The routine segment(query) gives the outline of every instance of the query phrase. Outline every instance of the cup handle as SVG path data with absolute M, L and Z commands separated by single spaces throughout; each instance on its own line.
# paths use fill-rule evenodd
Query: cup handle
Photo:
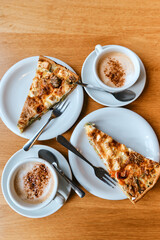
M 98 56 L 103 50 L 102 46 L 99 44 L 95 46 L 95 51 Z
M 60 193 L 58 191 L 54 199 L 57 200 L 55 201 L 61 205 L 63 205 L 65 203 L 65 199 L 63 195 Z

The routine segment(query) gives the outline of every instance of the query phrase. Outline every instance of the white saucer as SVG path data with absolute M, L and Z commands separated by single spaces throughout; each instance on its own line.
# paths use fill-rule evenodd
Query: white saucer
M 41 149 L 45 149 L 50 151 L 54 154 L 55 154 L 58 160 L 60 168 L 61 168 L 68 177 L 72 179 L 72 174 L 69 165 L 67 161 L 63 156 L 63 155 L 56 150 L 50 147 L 42 145 L 35 145 L 27 152 L 23 151 L 22 149 L 15 153 L 8 161 L 4 168 L 1 180 L 1 185 L 3 194 L 5 199 L 11 208 L 15 211 L 21 215 L 31 218 L 40 218 L 48 216 L 54 213 L 62 207 L 64 205 L 60 205 L 56 200 L 54 200 L 45 207 L 41 209 L 32 211 L 28 210 L 24 210 L 18 207 L 13 203 L 8 194 L 6 184 L 8 175 L 10 171 L 13 167 L 14 165 L 28 157 L 38 157 L 38 151 Z M 64 197 L 67 200 L 70 193 L 71 189 L 70 185 L 60 176 L 58 174 L 59 180 L 59 186 L 58 190 Z
M 155 161 L 159 162 L 159 145 L 158 140 L 155 133 L 152 128 L 146 120 L 139 115 L 134 112 L 124 108 L 112 108 L 109 107 L 105 108 L 99 109 L 91 113 L 81 120 L 74 130 L 71 137 L 70 141 L 90 162 L 96 166 L 100 166 L 105 168 L 103 164 L 98 155 L 90 144 L 85 133 L 84 127 L 85 123 L 90 122 L 95 123 L 98 128 L 103 131 L 107 133 L 120 143 L 122 143 L 143 155 Z M 86 163 L 81 159 L 69 151 L 69 161 L 74 175 L 80 184 L 88 191 L 94 195 L 104 199 L 115 200 L 119 200 L 124 199 L 127 197 L 118 186 L 113 189 L 103 182 L 96 177 L 92 168 Z
M 94 90 L 86 88 L 85 89 L 88 94 L 92 99 L 101 104 L 105 106 L 115 107 L 124 106 L 129 104 L 134 101 L 139 97 L 143 90 L 146 82 L 146 72 L 143 64 L 139 57 L 136 55 L 138 58 L 140 62 L 140 75 L 138 79 L 135 84 L 132 87 L 128 88 L 136 93 L 136 97 L 132 100 L 127 102 L 123 102 L 119 101 L 116 99 L 110 94 Z M 96 55 L 95 50 L 91 52 L 85 60 L 83 64 L 81 74 L 82 82 L 94 85 L 100 87 L 95 78 L 93 70 L 93 65 Z M 111 46 L 118 46 L 116 45 L 106 45 L 108 46 L 103 46 L 104 49 Z
M 36 67 L 37 69 L 38 56 L 30 57 L 22 60 L 18 62 L 14 65 L 6 72 L 1 80 L 0 87 L 0 115 L 2 119 L 5 124 L 11 131 L 20 136 L 29 139 L 35 134 L 48 119 L 51 113 L 50 111 L 43 116 L 39 121 L 37 120 L 22 133 L 21 134 L 17 127 L 17 123 L 25 101 L 26 97 L 27 97 L 32 80 L 35 75 Z M 66 132 L 75 122 L 79 116 L 83 105 L 83 90 L 81 86 L 77 86 L 76 89 L 67 97 L 70 99 L 70 103 L 68 107 L 64 113 L 59 117 L 51 122 L 39 138 L 39 140 L 47 140 L 55 137 L 59 134 Z M 70 66 L 58 59 L 51 57 L 50 58 L 74 72 L 74 70 Z M 72 114 L 69 113 L 72 112 Z

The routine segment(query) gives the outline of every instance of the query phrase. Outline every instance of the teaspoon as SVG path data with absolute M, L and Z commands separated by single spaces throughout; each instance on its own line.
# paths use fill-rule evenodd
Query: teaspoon
M 83 198 L 85 196 L 85 192 L 74 183 L 73 180 L 72 180 L 66 176 L 64 172 L 59 168 L 58 161 L 55 155 L 51 152 L 47 150 L 43 149 L 41 149 L 40 151 L 39 149 L 38 156 L 41 158 L 47 161 L 51 164 L 52 164 L 56 171 L 69 183 L 72 189 L 76 192 L 79 197 Z
M 116 92 L 112 93 L 107 91 L 102 88 L 97 87 L 90 84 L 83 83 L 79 82 L 76 82 L 77 85 L 81 85 L 81 86 L 95 90 L 102 91 L 102 92 L 106 92 L 114 96 L 117 100 L 122 101 L 129 101 L 133 100 L 136 96 L 135 92 L 134 92 L 130 90 L 124 90 L 120 92 Z

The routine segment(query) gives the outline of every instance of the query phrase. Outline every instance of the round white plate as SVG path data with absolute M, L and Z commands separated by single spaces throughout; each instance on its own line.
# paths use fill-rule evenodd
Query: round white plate
M 45 149 L 50 151 L 54 154 L 56 155 L 60 167 L 68 177 L 72 179 L 72 174 L 69 165 L 67 161 L 63 156 L 63 155 L 56 150 L 50 147 L 42 145 L 35 145 L 27 152 L 23 151 L 22 149 L 15 153 L 9 160 L 5 166 L 2 176 L 1 181 L 1 185 L 3 194 L 6 201 L 12 209 L 21 215 L 31 218 L 40 218 L 48 216 L 54 213 L 62 207 L 64 205 L 60 205 L 56 200 L 54 200 L 46 206 L 44 208 L 37 210 L 24 210 L 16 206 L 9 197 L 6 184 L 8 175 L 11 170 L 18 162 L 23 161 L 26 159 L 24 158 L 33 157 L 38 157 L 38 151 L 41 149 Z M 65 200 L 67 200 L 70 193 L 71 189 L 70 185 L 59 175 L 58 174 L 59 180 L 59 184 L 58 191 L 64 196 Z
M 129 88 L 131 90 L 135 92 L 136 93 L 136 97 L 132 100 L 131 101 L 123 102 L 119 101 L 112 96 L 111 94 L 98 91 L 86 88 L 85 89 L 88 94 L 92 99 L 101 104 L 105 106 L 115 107 L 124 106 L 134 101 L 139 97 L 143 90 L 146 82 L 146 72 L 143 64 L 139 57 L 136 55 L 138 58 L 140 62 L 140 75 L 138 79 L 134 85 Z M 83 64 L 81 73 L 82 81 L 85 83 L 92 84 L 92 85 L 100 87 L 95 78 L 93 70 L 93 65 L 96 55 L 95 50 L 91 52 L 85 60 Z M 103 46 L 104 49 L 111 46 L 118 46 L 116 45 L 106 45 L 108 46 Z
M 85 123 L 90 122 L 95 123 L 97 127 L 101 130 L 105 132 L 121 143 L 123 143 L 127 146 L 138 152 L 146 157 L 158 162 L 159 162 L 159 145 L 157 137 L 152 128 L 145 119 L 144 119 L 139 115 L 127 109 L 123 108 L 108 108 L 110 107 L 97 110 L 91 113 L 81 120 L 74 130 L 70 140 L 73 145 L 94 165 L 104 167 L 104 165 L 89 142 L 85 133 L 84 127 Z M 94 195 L 104 199 L 115 200 L 119 200 L 127 198 L 122 191 L 118 186 L 113 189 L 104 183 L 95 176 L 92 168 L 86 163 L 81 159 L 69 151 L 69 161 L 74 175 L 80 184 L 88 191 Z
M 16 134 L 22 137 L 29 139 L 33 136 L 48 119 L 51 113 L 50 111 L 43 116 L 39 121 L 37 120 L 22 133 L 21 134 L 17 127 L 17 123 L 24 104 L 26 98 L 28 94 L 32 80 L 35 75 L 38 60 L 38 56 L 32 57 L 24 59 L 18 62 L 14 65 L 6 72 L 1 81 L 0 88 L 0 115 L 3 121 L 10 130 Z M 79 116 L 82 108 L 83 102 L 83 90 L 81 86 L 77 86 L 75 90 L 68 96 L 70 103 L 66 110 L 61 116 L 56 119 L 52 120 L 45 130 L 39 138 L 39 140 L 47 140 L 55 137 L 59 134 L 66 132 L 75 122 Z M 65 63 L 58 59 L 50 57 L 53 60 L 69 69 L 74 72 L 72 68 Z

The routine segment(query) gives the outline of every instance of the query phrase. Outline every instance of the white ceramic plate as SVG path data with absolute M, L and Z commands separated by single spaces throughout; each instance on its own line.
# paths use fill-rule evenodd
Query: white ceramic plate
M 146 82 L 146 74 L 144 66 L 142 62 L 138 56 L 136 55 L 138 58 L 140 62 L 140 75 L 138 79 L 134 85 L 129 88 L 131 90 L 135 92 L 136 93 L 136 97 L 132 100 L 131 101 L 123 102 L 119 101 L 116 99 L 110 94 L 94 90 L 86 88 L 85 89 L 88 94 L 92 99 L 101 104 L 105 106 L 116 107 L 124 106 L 129 104 L 134 101 L 139 97 L 143 90 Z M 85 83 L 91 84 L 96 86 L 101 87 L 97 82 L 94 75 L 93 69 L 93 65 L 96 55 L 95 51 L 92 51 L 88 56 L 84 62 L 83 64 L 81 73 L 82 81 Z M 106 48 L 112 46 L 118 46 L 116 45 L 106 45 L 108 46 L 103 46 L 103 48 Z
M 26 159 L 24 158 L 33 157 L 38 157 L 38 151 L 41 149 L 45 149 L 50 151 L 54 154 L 56 155 L 60 167 L 68 177 L 72 179 L 72 176 L 71 171 L 69 165 L 67 161 L 63 156 L 63 155 L 56 150 L 50 147 L 42 145 L 35 145 L 27 152 L 23 151 L 22 149 L 17 152 L 10 158 L 5 167 L 2 174 L 1 183 L 2 191 L 6 201 L 12 209 L 21 215 L 31 218 L 40 218 L 48 216 L 52 214 L 61 208 L 64 205 L 60 205 L 56 200 L 54 200 L 46 206 L 44 208 L 37 210 L 24 210 L 16 206 L 9 197 L 6 184 L 8 175 L 11 170 L 18 162 L 23 161 Z M 59 180 L 59 184 L 58 191 L 64 196 L 65 200 L 67 200 L 70 193 L 71 189 L 70 185 L 60 176 L 58 174 Z
M 104 166 L 100 159 L 91 145 L 90 145 L 85 133 L 84 127 L 85 123 L 90 122 L 95 123 L 98 128 L 103 131 L 107 133 L 111 136 L 116 140 L 122 143 L 143 155 L 155 161 L 159 162 L 159 145 L 157 137 L 152 128 L 145 119 L 144 119 L 139 115 L 127 109 L 121 108 L 108 108 L 110 107 L 97 110 L 91 113 L 81 120 L 74 130 L 70 140 L 73 145 L 94 165 L 104 167 Z M 104 183 L 95 176 L 92 168 L 86 163 L 75 155 L 69 151 L 69 161 L 74 175 L 80 184 L 88 191 L 94 195 L 104 199 L 115 200 L 119 200 L 127 198 L 118 186 L 113 189 Z
M 29 139 L 34 135 L 47 120 L 50 116 L 51 112 L 46 113 L 41 119 L 40 121 L 36 121 L 23 132 L 25 133 L 21 133 L 17 127 L 17 123 L 25 101 L 26 97 L 27 97 L 32 80 L 35 75 L 36 67 L 37 69 L 38 56 L 32 57 L 24 59 L 18 62 L 14 65 L 6 72 L 1 81 L 0 88 L 0 115 L 3 121 L 10 130 L 16 134 L 22 137 Z M 59 134 L 61 134 L 65 132 L 74 124 L 78 117 L 81 111 L 83 103 L 83 90 L 80 85 L 76 87 L 76 89 L 67 97 L 70 99 L 70 103 L 68 107 L 64 113 L 58 118 L 54 120 L 50 123 L 42 134 L 39 138 L 39 140 L 47 140 L 55 137 Z M 72 68 L 65 63 L 58 59 L 49 57 L 53 60 L 69 69 L 74 72 Z

